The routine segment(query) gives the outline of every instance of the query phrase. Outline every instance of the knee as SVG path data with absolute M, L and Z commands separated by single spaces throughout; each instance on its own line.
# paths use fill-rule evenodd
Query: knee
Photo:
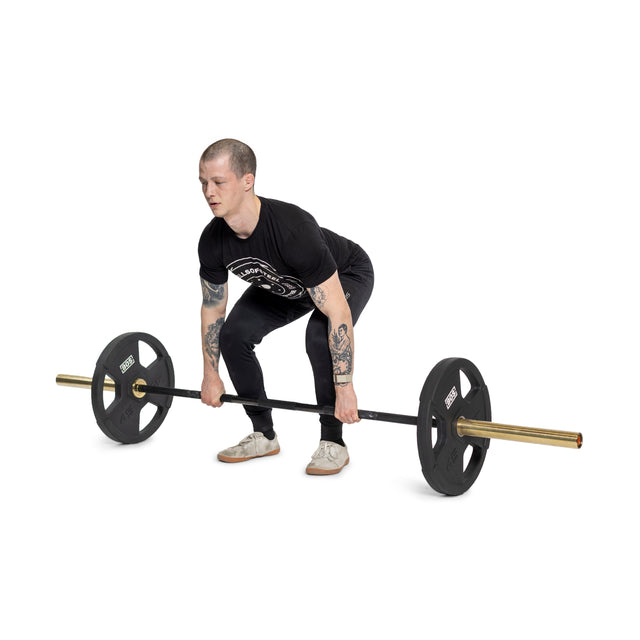
M 224 323 L 220 332 L 220 349 L 222 356 L 226 359 L 232 358 L 237 354 L 253 349 L 255 344 L 247 327 L 243 326 L 242 323 L 231 323 L 227 321 Z

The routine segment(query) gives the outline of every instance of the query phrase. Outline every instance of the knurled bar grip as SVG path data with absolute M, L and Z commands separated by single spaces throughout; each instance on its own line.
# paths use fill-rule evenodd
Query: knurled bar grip
M 224 393 L 219 399 L 224 402 L 253 406 L 307 412 L 325 415 L 334 415 L 336 409 L 332 406 L 327 406 L 307 404 L 297 402 L 271 399 L 250 399 Z M 359 410 L 358 414 L 361 419 L 365 419 L 404 424 L 417 425 L 417 417 L 392 413 L 387 413 L 363 410 Z M 161 387 L 150 385 L 136 384 L 137 390 L 145 393 L 185 397 L 197 399 L 201 399 L 201 392 L 197 391 L 181 389 Z

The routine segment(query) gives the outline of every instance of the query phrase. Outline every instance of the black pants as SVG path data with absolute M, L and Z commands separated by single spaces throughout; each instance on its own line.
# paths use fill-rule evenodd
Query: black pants
M 335 389 L 333 381 L 333 366 L 328 344 L 328 318 L 316 308 L 309 296 L 291 301 L 255 286 L 250 286 L 236 303 L 225 321 L 220 336 L 221 352 L 237 394 L 244 397 L 265 398 L 263 373 L 253 348 L 271 331 L 288 324 L 312 311 L 306 333 L 306 350 L 312 366 L 317 403 L 323 405 L 335 405 Z M 340 275 L 340 280 L 350 308 L 354 326 L 369 299 L 373 288 L 374 277 L 373 268 L 367 255 L 363 252 L 353 266 Z M 273 427 L 271 410 L 259 407 L 244 406 L 253 424 L 254 431 L 269 433 Z M 320 415 L 321 439 L 342 442 L 342 424 L 333 416 Z

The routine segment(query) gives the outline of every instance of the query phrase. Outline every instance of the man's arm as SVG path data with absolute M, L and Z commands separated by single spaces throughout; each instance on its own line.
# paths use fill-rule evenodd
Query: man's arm
M 357 399 L 351 379 L 354 368 L 354 340 L 352 316 L 336 271 L 330 278 L 318 286 L 308 289 L 310 295 L 317 308 L 328 317 L 328 341 L 333 364 L 334 382 L 336 389 L 335 417 L 343 423 L 352 423 L 360 421 L 357 411 Z
M 219 375 L 220 347 L 220 333 L 225 318 L 228 295 L 227 284 L 215 285 L 201 278 L 201 282 L 203 297 L 201 312 L 201 325 L 204 371 L 201 392 L 202 402 L 213 407 L 221 407 L 220 396 L 225 393 L 224 385 Z

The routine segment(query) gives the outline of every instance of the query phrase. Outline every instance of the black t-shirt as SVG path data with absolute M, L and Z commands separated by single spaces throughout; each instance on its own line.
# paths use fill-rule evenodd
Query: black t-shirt
M 258 224 L 250 237 L 246 239 L 239 239 L 222 218 L 214 218 L 203 231 L 199 243 L 200 277 L 213 284 L 222 284 L 228 281 L 228 270 L 255 286 L 259 286 L 277 295 L 292 299 L 303 298 L 307 293 L 306 289 L 316 286 L 327 280 L 337 270 L 341 273 L 356 262 L 364 253 L 357 244 L 329 230 L 320 227 L 309 213 L 294 205 L 271 199 L 260 197 L 261 206 Z

